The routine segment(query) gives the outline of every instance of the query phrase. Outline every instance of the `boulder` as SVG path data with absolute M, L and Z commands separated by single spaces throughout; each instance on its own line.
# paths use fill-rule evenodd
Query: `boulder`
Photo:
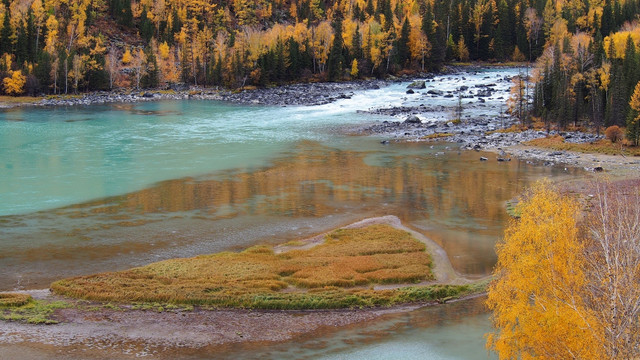
M 414 90 L 410 89 L 406 91 L 406 94 L 414 94 L 415 93 Z
M 443 91 L 439 90 L 432 89 L 427 91 L 427 94 L 436 95 L 440 95 L 440 96 L 444 94 Z
M 406 87 L 409 89 L 425 89 L 426 87 L 425 81 L 423 80 L 418 80 L 414 81 Z
M 420 124 L 421 122 L 421 121 L 418 117 L 414 115 L 410 115 L 405 119 L 404 123 L 411 124 Z

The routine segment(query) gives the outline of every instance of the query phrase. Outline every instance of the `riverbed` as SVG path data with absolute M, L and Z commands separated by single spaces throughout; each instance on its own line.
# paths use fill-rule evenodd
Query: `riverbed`
M 189 100 L 47 108 L 16 108 L 0 112 L 0 291 L 46 288 L 51 281 L 64 277 L 124 269 L 164 259 L 238 249 L 258 243 L 272 244 L 312 236 L 371 216 L 396 215 L 406 225 L 437 242 L 446 251 L 455 270 L 465 277 L 480 278 L 489 274 L 495 261 L 494 247 L 508 219 L 504 204 L 540 177 L 572 177 L 580 172 L 570 168 L 537 166 L 515 159 L 509 162 L 479 161 L 480 157 L 495 159 L 495 155 L 472 151 L 459 151 L 456 144 L 384 143 L 380 136 L 348 136 L 344 129 L 390 119 L 375 109 L 424 105 L 441 109 L 427 121 L 448 122 L 447 106 L 454 107 L 459 99 L 424 93 L 405 95 L 407 83 L 400 82 L 378 89 L 358 90 L 329 104 L 314 106 L 272 106 L 237 104 L 204 100 Z M 233 358 L 390 358 L 401 352 L 403 358 L 486 358 L 482 336 L 490 327 L 480 299 L 395 314 L 334 329 L 321 328 L 277 344 L 270 342 L 187 349 L 169 348 L 161 353 L 135 353 L 130 355 Z M 477 115 L 499 127 L 502 101 L 506 95 L 505 79 L 518 73 L 512 68 L 437 77 L 428 80 L 449 92 L 467 82 L 477 85 L 496 83 L 490 97 L 468 106 L 465 116 Z M 64 348 L 39 345 L 3 334 L 0 338 L 0 353 L 21 352 L 65 357 Z M 463 342 L 451 341 L 452 334 Z

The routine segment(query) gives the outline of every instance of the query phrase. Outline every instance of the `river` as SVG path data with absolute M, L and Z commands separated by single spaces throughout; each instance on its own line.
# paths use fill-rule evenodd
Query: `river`
M 382 145 L 379 137 L 343 135 L 342 128 L 389 119 L 360 112 L 374 107 L 425 104 L 455 106 L 457 99 L 408 98 L 404 93 L 407 83 L 399 83 L 377 90 L 366 90 L 329 105 L 284 107 L 250 106 L 192 100 L 59 108 L 17 108 L 0 113 L 0 290 L 46 288 L 50 282 L 63 277 L 124 269 L 163 259 L 238 249 L 257 243 L 276 243 L 317 234 L 367 217 L 395 214 L 407 225 L 436 241 L 446 250 L 456 271 L 471 278 L 488 275 L 495 261 L 494 245 L 506 225 L 505 203 L 537 178 L 569 175 L 565 168 L 533 166 L 524 162 L 479 161 L 480 156 L 496 157 L 476 152 L 459 152 L 454 144 L 394 143 Z M 322 331 L 284 344 L 252 344 L 226 348 L 215 357 L 250 358 L 420 358 L 453 359 L 487 358 L 482 336 L 490 327 L 480 299 L 467 302 L 422 309 L 343 329 Z M 435 78 L 434 82 L 441 90 L 516 74 L 516 70 L 502 69 Z M 480 106 L 465 99 L 465 116 L 497 116 L 508 86 Z M 447 120 L 447 111 L 440 109 L 432 120 Z M 204 348 L 196 357 L 211 356 Z

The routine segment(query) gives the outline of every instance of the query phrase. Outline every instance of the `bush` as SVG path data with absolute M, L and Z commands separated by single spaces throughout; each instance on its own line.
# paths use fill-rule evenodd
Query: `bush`
M 617 141 L 622 140 L 623 133 L 622 130 L 616 125 L 614 125 L 607 128 L 606 127 L 605 133 L 605 137 L 611 141 L 612 143 L 616 143 Z

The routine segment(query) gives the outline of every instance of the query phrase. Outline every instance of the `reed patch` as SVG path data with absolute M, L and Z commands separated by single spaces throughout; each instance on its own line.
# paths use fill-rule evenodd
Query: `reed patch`
M 104 301 L 183 304 L 228 307 L 279 309 L 307 309 L 382 306 L 408 302 L 439 299 L 457 295 L 469 290 L 468 286 L 435 285 L 417 287 L 408 285 L 435 279 L 431 271 L 432 261 L 423 244 L 406 231 L 380 224 L 357 229 L 339 229 L 325 236 L 324 242 L 309 249 L 293 250 L 278 254 L 269 246 L 255 246 L 238 253 L 229 252 L 163 261 L 125 271 L 104 273 L 61 280 L 52 284 L 51 289 L 56 293 L 77 298 Z M 377 284 L 395 284 L 403 286 L 388 290 L 372 290 Z

